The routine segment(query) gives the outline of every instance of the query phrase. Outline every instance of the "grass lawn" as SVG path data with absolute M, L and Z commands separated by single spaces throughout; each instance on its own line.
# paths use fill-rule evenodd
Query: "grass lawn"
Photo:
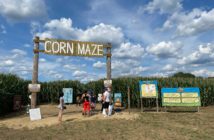
M 41 110 L 44 119 L 40 121 L 32 122 L 29 121 L 29 117 L 25 114 L 17 116 L 12 116 L 1 118 L 0 123 L 0 139 L 5 140 L 13 139 L 20 140 L 18 139 L 37 140 L 59 140 L 70 139 L 79 140 L 83 139 L 102 140 L 121 139 L 126 140 L 127 139 L 137 140 L 141 139 L 148 140 L 170 140 L 174 139 L 183 140 L 214 140 L 214 108 L 213 106 L 201 108 L 200 112 L 162 112 L 158 113 L 152 112 L 145 112 L 141 113 L 137 110 L 133 110 L 130 115 L 126 112 L 106 118 L 104 118 L 100 113 L 90 117 L 85 117 L 81 116 L 80 112 L 81 108 L 74 110 L 74 106 L 68 108 L 65 113 L 62 124 L 59 125 L 55 123 L 56 121 L 57 110 L 55 107 L 48 105 L 50 106 L 41 106 Z M 37 125 L 31 128 L 31 126 L 35 125 L 37 122 L 41 124 L 47 124 L 45 125 Z M 26 123 L 26 125 L 22 124 Z M 51 122 L 53 123 L 46 123 Z M 23 127 L 16 127 L 21 126 Z

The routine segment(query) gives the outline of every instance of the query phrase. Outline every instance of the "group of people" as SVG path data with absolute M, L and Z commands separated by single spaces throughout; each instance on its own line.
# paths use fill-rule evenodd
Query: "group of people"
M 82 115 L 86 116 L 87 114 L 88 116 L 95 110 L 96 104 L 96 96 L 93 92 L 89 91 L 84 91 L 82 95 L 81 96 L 77 96 L 76 101 L 78 106 L 79 105 L 82 103 Z M 113 106 L 113 102 L 111 94 L 111 88 L 109 87 L 107 88 L 105 88 L 105 90 L 102 96 L 102 102 L 101 100 L 102 106 L 101 111 L 104 116 L 105 117 L 110 116 L 112 111 Z M 59 102 L 58 109 L 59 107 L 58 120 L 60 124 L 62 122 L 62 118 L 63 110 L 67 108 L 66 107 L 64 104 L 63 93 L 60 93 L 59 98 Z

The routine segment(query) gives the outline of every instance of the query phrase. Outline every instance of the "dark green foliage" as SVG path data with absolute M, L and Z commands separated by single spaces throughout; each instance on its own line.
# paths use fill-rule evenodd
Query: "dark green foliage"
M 161 106 L 161 88 L 166 87 L 199 87 L 200 89 L 201 98 L 202 106 L 214 105 L 214 78 L 191 78 L 171 77 L 167 78 L 145 77 L 124 77 L 118 78 L 113 79 L 113 84 L 112 89 L 114 94 L 119 92 L 122 93 L 123 104 L 127 106 L 127 97 L 128 99 L 127 90 L 128 86 L 130 87 L 131 99 L 131 107 L 140 107 L 140 103 L 139 80 L 157 80 L 158 82 L 159 103 Z M 83 84 L 78 81 L 61 81 L 45 82 L 41 82 L 41 91 L 37 95 L 37 104 L 46 103 L 58 103 L 58 97 L 63 88 L 73 88 L 74 92 L 74 104 L 76 100 L 76 95 L 81 93 L 85 90 L 89 90 L 89 89 L 93 90 L 96 95 L 99 93 L 103 93 L 104 89 L 103 83 L 104 79 L 101 80 L 90 82 L 86 84 Z M 30 93 L 28 91 L 28 85 L 32 81 L 26 81 L 20 78 L 15 75 L 7 74 L 0 74 L 0 115 L 12 111 L 13 103 L 13 99 L 14 95 L 22 95 L 22 104 L 25 105 L 29 103 L 28 97 Z M 150 99 L 143 102 L 144 106 L 155 106 L 155 99 Z
M 195 75 L 194 75 L 190 73 L 176 72 L 178 73 L 176 73 L 171 77 L 176 77 L 189 78 L 195 78 Z
M 124 102 L 126 102 L 123 104 L 127 104 L 127 89 L 128 85 L 130 87 L 131 97 L 131 106 L 134 107 L 140 107 L 140 102 L 139 97 L 140 99 L 139 84 L 139 80 L 144 80 L 142 81 L 151 80 L 157 80 L 158 82 L 159 103 L 160 106 L 161 104 L 161 88 L 166 87 L 199 87 L 200 89 L 201 98 L 202 106 L 213 105 L 214 105 L 214 79 L 209 78 L 185 78 L 177 77 L 179 78 L 173 77 L 166 78 L 146 77 L 122 77 L 124 78 L 119 78 L 113 79 L 113 88 L 112 86 L 113 93 L 118 93 L 118 92 L 122 93 L 122 97 Z M 90 88 L 94 89 L 95 93 L 102 93 L 103 89 L 103 80 L 99 80 L 97 81 L 91 82 L 85 85 L 88 89 Z M 148 99 L 150 100 L 146 100 L 143 102 L 144 106 L 155 106 L 155 100 L 153 99 Z
M 0 74 L 0 108 L 0 114 L 4 114 L 12 111 L 13 107 L 13 99 L 14 95 L 21 95 L 22 97 L 22 104 L 25 105 L 28 103 L 28 95 L 29 95 L 27 87 L 30 81 L 26 81 L 20 78 L 15 75 L 9 74 Z
M 59 95 L 60 92 L 62 92 L 62 89 L 65 88 L 73 88 L 73 93 L 74 97 L 76 97 L 77 94 L 82 92 L 84 88 L 84 84 L 82 84 L 78 81 L 55 81 L 53 82 L 48 82 L 40 83 L 41 85 L 41 91 L 42 92 L 38 93 L 39 98 L 38 99 L 39 104 L 40 103 L 58 103 Z M 74 98 L 74 103 L 76 99 Z
M 5 90 L 0 89 L 0 96 L 1 94 L 0 99 L 0 115 L 7 113 L 12 111 L 13 105 L 13 95 L 10 93 L 3 91 Z

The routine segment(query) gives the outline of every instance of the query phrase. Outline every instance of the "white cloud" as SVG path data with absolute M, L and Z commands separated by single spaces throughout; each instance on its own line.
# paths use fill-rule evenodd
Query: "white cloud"
M 113 57 L 122 58 L 141 58 L 144 54 L 144 48 L 139 44 L 136 45 L 129 42 L 127 43 L 122 43 L 119 48 L 115 49 L 113 52 Z
M 56 73 L 58 74 L 54 74 L 54 78 L 57 79 L 62 80 L 63 76 L 62 74 Z
M 40 58 L 39 61 L 42 62 L 46 62 L 46 59 L 42 58 Z
M 24 76 L 30 73 L 29 71 L 23 71 L 19 72 L 20 74 Z
M 198 50 L 195 51 L 187 56 L 185 56 L 182 58 L 178 60 L 178 64 L 184 65 L 189 64 L 193 64 L 200 65 L 205 64 L 214 63 L 214 53 L 213 55 L 214 49 L 214 44 L 207 43 L 206 45 L 200 45 L 198 46 Z
M 163 26 L 163 29 L 168 29 L 175 28 L 176 32 L 176 36 L 186 36 L 193 35 L 214 29 L 214 9 L 212 9 L 209 11 L 204 11 L 200 9 L 194 9 L 190 12 L 177 12 L 172 15 L 168 20 L 166 20 Z
M 63 60 L 62 58 L 57 58 L 56 61 L 57 62 L 61 63 Z
M 94 41 L 109 43 L 113 43 L 111 44 L 117 45 L 121 43 L 124 39 L 124 36 L 122 32 L 121 28 L 117 28 L 111 25 L 107 25 L 103 23 L 101 23 L 99 24 L 94 26 L 84 31 L 79 35 L 79 38 L 80 40 L 91 41 L 89 40 Z
M 165 75 L 165 76 L 169 76 L 174 74 L 175 73 L 179 71 L 187 71 L 185 67 L 183 65 L 183 67 L 175 65 L 169 64 L 166 65 L 162 68 L 160 68 L 160 72 L 158 73 L 161 73 Z
M 205 77 L 203 76 L 208 77 L 214 77 L 214 72 L 212 71 L 207 70 L 209 69 L 199 69 L 201 70 L 196 70 L 192 72 L 191 73 L 197 76 L 200 76 Z
M 149 76 L 154 77 L 166 77 L 170 76 L 166 73 L 158 72 L 150 74 L 149 75 Z
M 26 48 L 28 48 L 32 47 L 32 48 L 34 47 L 29 44 L 24 44 L 25 49 Z
M 160 58 L 168 58 L 172 57 L 173 58 L 178 57 L 179 51 L 181 51 L 182 47 L 181 43 L 179 42 L 175 42 L 167 41 L 169 42 L 161 41 L 163 42 L 159 42 L 158 44 L 153 44 L 150 46 L 149 46 L 146 48 L 147 52 L 153 55 L 155 55 Z
M 92 65 L 94 66 L 92 67 L 99 68 L 105 68 L 106 65 L 107 64 L 100 61 L 98 61 Z
M 63 74 L 62 74 L 57 71 L 55 70 L 57 69 L 53 69 L 51 70 L 50 70 L 45 73 L 44 74 L 43 72 L 44 76 L 48 76 L 50 79 L 50 77 L 54 79 L 55 80 L 62 80 L 63 76 L 64 78 Z
M 10 73 L 16 74 L 22 78 L 27 78 L 27 76 L 31 76 L 30 72 L 32 72 L 32 60 L 27 58 L 26 56 L 26 52 L 18 49 L 13 49 L 15 50 L 2 51 L 1 49 L 0 58 L 0 59 L 2 63 L 0 65 L 0 70 L 1 72 Z
M 139 11 L 141 12 L 142 10 L 142 12 L 147 11 L 150 13 L 152 13 L 156 11 L 159 11 L 161 14 L 166 13 L 172 13 L 176 11 L 178 11 L 182 9 L 182 6 L 181 1 L 183 0 L 152 0 L 154 1 L 150 1 L 145 7 L 140 7 Z
M 76 70 L 73 74 L 74 77 L 84 77 L 88 74 L 87 73 L 86 71 L 82 71 Z
M 80 31 L 77 30 L 76 32 L 75 30 L 72 26 L 72 20 L 70 18 L 66 19 L 67 18 L 60 18 L 62 19 L 57 20 L 59 19 L 55 19 L 48 21 L 50 22 L 45 23 L 44 27 L 46 30 L 46 31 L 40 34 L 37 34 L 42 38 L 48 37 L 46 38 L 56 37 L 71 38 L 73 36 L 74 38 L 75 33 Z
M 7 33 L 6 29 L 4 25 L 1 25 L 0 28 L 0 33 L 5 34 Z
M 20 21 L 25 21 L 33 19 L 37 19 L 42 18 L 47 15 L 45 2 L 42 0 L 18 0 L 20 1 L 12 0 L 0 0 L 0 14 L 4 17 L 9 21 L 15 22 Z
M 35 35 L 40 37 L 40 39 L 51 38 L 55 38 L 55 37 L 51 31 L 47 31 L 40 33 L 35 33 L 37 34 Z
M 40 32 L 41 28 L 41 24 L 38 22 L 32 21 L 31 24 L 31 31 L 30 31 L 33 36 L 35 36 L 37 32 Z
M 95 62 L 97 60 L 95 58 L 89 57 L 84 57 L 83 59 L 87 61 L 90 61 Z
M 14 61 L 10 60 L 6 60 L 5 62 L 4 60 L 4 65 L 7 66 L 13 66 L 14 65 Z
M 140 61 L 135 60 L 131 59 L 125 59 L 123 60 L 116 60 L 112 61 L 112 73 L 113 77 L 124 76 L 128 76 L 140 74 L 144 71 L 148 70 L 148 67 L 142 67 Z
M 170 64 L 165 65 L 162 69 L 162 70 L 167 71 L 174 71 L 176 69 Z
M 139 66 L 140 67 L 136 67 L 132 69 L 131 68 L 130 74 L 133 75 L 142 75 L 142 73 L 150 69 L 149 67 L 145 67 Z
M 113 44 L 114 45 L 118 45 L 124 40 L 124 36 L 122 32 L 121 28 L 118 28 L 111 25 L 108 25 L 101 23 L 97 25 L 90 27 L 85 30 L 76 28 L 72 26 L 72 20 L 69 18 L 62 18 L 60 19 L 54 19 L 46 23 L 45 22 L 44 28 L 45 30 L 46 31 L 37 33 L 38 36 L 40 36 L 40 38 L 57 38 L 72 39 L 84 41 L 92 41 L 108 43 L 108 42 Z
M 18 55 L 23 56 L 27 54 L 27 52 L 19 49 L 13 49 L 11 52 L 16 55 Z
M 214 51 L 214 44 L 208 43 L 205 45 L 199 45 L 198 49 L 199 47 L 199 51 L 200 53 L 212 55 Z
M 71 65 L 67 64 L 62 67 L 69 70 L 76 70 L 77 68 L 77 66 L 73 65 L 69 64 Z
M 40 63 L 39 66 L 39 76 L 42 76 L 46 78 L 51 79 L 50 77 L 54 78 L 55 80 L 56 78 L 56 76 L 54 75 L 61 74 L 60 71 L 61 71 L 60 67 L 61 69 L 61 65 L 58 63 L 57 63 L 46 61 L 47 62 Z

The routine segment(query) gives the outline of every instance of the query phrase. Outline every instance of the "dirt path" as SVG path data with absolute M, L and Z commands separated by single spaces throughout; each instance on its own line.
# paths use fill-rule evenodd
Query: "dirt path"
M 58 124 L 57 117 L 58 110 L 56 106 L 57 105 L 42 105 L 40 106 L 42 117 L 42 119 L 37 121 L 30 121 L 29 115 L 27 114 L 7 118 L 0 120 L 0 126 L 5 126 L 9 128 L 17 129 L 26 128 L 33 129 L 37 127 L 44 127 Z M 81 111 L 81 107 L 80 107 L 73 105 L 68 105 L 67 108 L 64 113 L 63 118 L 63 122 L 74 121 L 72 122 L 80 121 L 95 120 L 114 119 L 121 119 L 132 120 L 138 118 L 139 114 L 140 113 L 134 113 L 128 114 L 130 113 L 126 112 L 125 111 L 105 118 L 98 110 L 92 116 L 88 117 L 82 116 Z M 98 109 L 101 107 L 97 106 Z

